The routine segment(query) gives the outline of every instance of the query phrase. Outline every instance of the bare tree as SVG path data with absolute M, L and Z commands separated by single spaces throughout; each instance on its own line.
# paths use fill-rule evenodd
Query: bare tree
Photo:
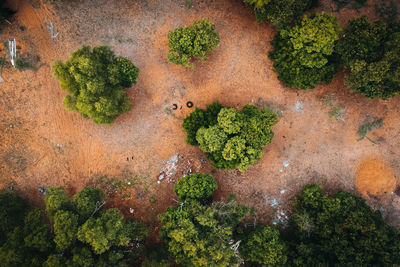
M 48 28 L 50 31 L 50 35 L 52 39 L 54 39 L 59 35 L 58 31 L 57 33 L 54 33 L 54 26 L 51 20 L 48 27 Z
M 9 52 L 11 59 L 11 63 L 14 68 L 16 68 L 15 60 L 17 55 L 16 50 L 16 42 L 15 38 L 12 40 L 8 40 L 8 44 Z

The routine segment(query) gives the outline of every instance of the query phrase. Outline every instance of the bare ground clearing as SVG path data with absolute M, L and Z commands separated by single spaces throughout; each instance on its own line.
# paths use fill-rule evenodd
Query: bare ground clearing
M 377 158 L 391 167 L 398 182 L 400 175 L 400 96 L 384 101 L 376 99 L 368 100 L 360 95 L 349 93 L 343 82 L 343 73 L 338 73 L 330 85 L 320 85 L 315 90 L 301 91 L 285 88 L 277 79 L 267 55 L 275 30 L 268 25 L 255 22 L 252 10 L 244 6 L 240 0 L 221 0 L 193 1 L 193 8 L 186 8 L 184 0 L 148 0 L 132 1 L 124 0 L 66 1 L 54 5 L 37 0 L 22 0 L 14 2 L 18 9 L 15 22 L 0 34 L 2 42 L 14 36 L 24 47 L 25 55 L 38 56 L 43 64 L 37 71 L 28 70 L 24 72 L 9 70 L 3 72 L 4 83 L 0 83 L 0 182 L 4 188 L 12 184 L 40 206 L 43 201 L 37 187 L 63 185 L 75 192 L 101 175 L 116 176 L 127 170 L 137 175 L 140 181 L 124 188 L 125 201 L 119 193 L 109 202 L 110 206 L 135 207 L 135 218 L 151 222 L 156 221 L 156 215 L 174 202 L 173 183 L 164 178 L 158 185 L 159 176 L 174 155 L 179 155 L 177 166 L 168 178 L 175 180 L 191 168 L 195 172 L 209 172 L 216 178 L 220 189 L 215 197 L 222 199 L 235 192 L 240 202 L 256 206 L 263 212 L 271 214 L 277 209 L 286 210 L 290 199 L 306 183 L 317 182 L 328 189 L 342 188 L 355 193 L 355 178 L 358 166 L 366 158 Z M 281 121 L 273 128 L 275 135 L 272 144 L 266 147 L 262 159 L 244 174 L 234 171 L 212 170 L 208 162 L 202 163 L 203 153 L 197 148 L 186 145 L 184 141 L 185 135 L 181 127 L 182 118 L 191 111 L 184 104 L 189 100 L 199 107 L 216 100 L 225 105 L 240 107 L 248 103 L 271 107 L 282 113 Z M 137 85 L 127 91 L 135 108 L 123 115 L 111 126 L 100 126 L 64 110 L 62 103 L 64 95 L 50 68 L 52 62 L 59 59 L 66 60 L 72 51 L 85 44 L 93 45 L 108 44 L 119 54 L 129 58 L 141 69 Z M 221 43 L 206 63 L 197 63 L 195 69 L 185 69 L 168 62 L 166 56 L 168 50 L 167 33 L 176 26 L 189 24 L 199 18 L 208 18 L 216 24 L 216 30 L 221 36 Z M 368 201 L 376 208 L 380 207 L 393 224 L 400 226 L 398 198 L 395 193 L 384 199 Z M 384 119 L 383 126 L 367 134 L 376 144 L 366 140 L 358 141 L 357 131 L 367 116 Z M 358 11 L 343 9 L 337 15 L 341 24 L 346 24 L 349 18 L 365 14 L 373 17 L 373 1 L 369 1 L 369 7 Z M 328 115 L 332 112 L 323 102 L 327 95 L 344 112 L 338 121 Z M 47 27 L 51 20 L 59 36 L 52 40 Z M 325 0 L 319 10 L 332 12 L 332 4 Z M 172 112 L 167 109 L 175 103 L 184 108 Z M 273 198 L 280 204 L 271 206 Z M 157 199 L 155 203 L 149 203 L 151 198 Z

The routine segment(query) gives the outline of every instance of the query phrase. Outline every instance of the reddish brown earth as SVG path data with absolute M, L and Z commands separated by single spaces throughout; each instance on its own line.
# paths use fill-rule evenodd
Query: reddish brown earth
M 5 188 L 11 184 L 38 205 L 43 205 L 43 197 L 38 191 L 38 187 L 64 185 L 73 193 L 102 175 L 119 176 L 125 170 L 137 175 L 141 184 L 127 186 L 122 194 L 112 194 L 115 189 L 108 187 L 109 194 L 114 196 L 108 204 L 125 210 L 133 206 L 137 219 L 149 222 L 157 229 L 156 216 L 174 203 L 173 182 L 191 168 L 195 172 L 209 172 L 216 178 L 220 187 L 215 197 L 220 200 L 235 192 L 240 202 L 258 207 L 261 213 L 274 214 L 276 210 L 286 212 L 289 201 L 306 183 L 317 182 L 328 190 L 343 189 L 355 193 L 355 178 L 358 166 L 366 158 L 377 158 L 393 169 L 393 177 L 400 178 L 400 95 L 388 100 L 369 100 L 360 95 L 350 93 L 343 83 L 344 72 L 337 74 L 330 85 L 319 85 L 313 90 L 302 91 L 286 88 L 278 80 L 266 53 L 272 49 L 270 43 L 276 31 L 270 25 L 256 23 L 251 9 L 243 5 L 241 0 L 223 0 L 193 1 L 193 8 L 186 8 L 184 0 L 153 0 L 133 1 L 123 0 L 67 1 L 54 4 L 37 0 L 21 0 L 13 3 L 18 10 L 15 20 L 0 35 L 2 41 L 15 37 L 24 50 L 25 56 L 39 60 L 36 66 L 42 65 L 37 71 L 29 70 L 21 72 L 11 69 L 3 71 L 4 82 L 0 84 L 0 183 Z M 275 137 L 272 143 L 264 149 L 264 157 L 244 173 L 236 171 L 213 170 L 208 162 L 200 163 L 204 155 L 198 148 L 184 144 L 185 135 L 181 127 L 182 118 L 193 110 L 184 106 L 189 99 L 199 108 L 218 99 L 222 104 L 239 108 L 246 104 L 269 106 L 282 113 L 281 121 L 274 127 Z M 75 49 L 85 45 L 110 45 L 118 54 L 130 58 L 140 69 L 138 84 L 127 90 L 134 108 L 130 112 L 119 117 L 112 126 L 95 125 L 92 121 L 82 119 L 79 114 L 68 112 L 62 107 L 62 100 L 65 95 L 56 79 L 52 76 L 50 67 L 55 60 L 66 60 Z M 167 33 L 179 25 L 187 25 L 200 18 L 208 18 L 214 22 L 222 42 L 205 63 L 196 63 L 195 69 L 185 69 L 168 62 L 166 55 L 168 51 Z M 384 200 L 367 199 L 374 208 L 380 208 L 394 226 L 400 224 L 399 210 L 400 202 L 391 191 Z M 367 134 L 376 144 L 366 140 L 358 141 L 357 131 L 367 117 L 385 119 L 382 127 Z M 369 1 L 369 7 L 357 11 L 346 9 L 334 13 L 344 26 L 350 18 L 364 14 L 374 18 L 373 1 Z M 330 108 L 323 103 L 328 94 L 332 104 L 344 108 L 343 116 L 337 121 L 329 116 Z M 169 172 L 166 168 L 174 166 L 167 161 L 178 154 L 177 171 L 157 184 L 160 172 Z M 52 41 L 47 25 L 52 20 L 59 35 Z M 324 1 L 319 9 L 330 13 L 335 9 L 329 1 Z M 183 106 L 182 110 L 167 111 L 173 103 Z M 273 208 L 270 203 L 275 199 L 279 204 Z M 153 196 L 157 203 L 149 203 Z M 285 161 L 290 164 L 286 167 L 282 166 Z M 130 176 L 124 175 L 125 183 Z M 271 222 L 270 216 L 263 219 Z

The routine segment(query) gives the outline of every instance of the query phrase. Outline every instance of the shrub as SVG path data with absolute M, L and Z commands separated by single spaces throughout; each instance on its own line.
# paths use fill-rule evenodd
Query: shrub
M 345 30 L 342 40 L 337 46 L 337 50 L 341 57 L 345 67 L 350 71 L 345 77 L 345 83 L 351 91 L 360 93 L 364 95 L 368 98 L 372 98 L 376 97 L 384 99 L 392 97 L 400 92 L 399 66 L 400 62 L 400 25 L 396 24 L 386 24 L 378 21 L 374 26 L 365 16 L 363 17 L 351 20 L 348 26 Z
M 313 88 L 317 84 L 323 81 L 327 83 L 331 82 L 333 76 L 339 69 L 339 61 L 335 52 L 335 46 L 338 40 L 341 29 L 333 15 L 322 13 L 317 13 L 309 18 L 306 16 L 298 23 L 294 26 L 284 30 L 279 31 L 271 43 L 274 47 L 273 51 L 269 53 L 269 57 L 274 61 L 274 71 L 279 74 L 278 78 L 284 82 L 287 87 L 304 89 Z
M 213 23 L 206 19 L 205 19 L 194 22 L 194 24 L 186 27 L 180 27 L 172 31 L 168 34 L 169 48 L 168 59 L 173 63 L 187 67 L 194 66 L 191 63 L 191 59 L 195 57 L 200 61 L 205 61 L 209 53 L 217 47 L 220 41 L 219 35 L 215 32 L 215 28 Z
M 64 63 L 60 61 L 55 62 L 53 66 L 53 73 L 59 80 L 61 84 L 61 88 L 69 93 L 64 100 L 64 104 L 67 110 L 79 112 L 84 118 L 93 118 L 94 123 L 105 124 L 110 124 L 121 114 L 129 111 L 131 107 L 128 96 L 123 90 L 135 83 L 139 73 L 139 69 L 132 64 L 128 59 L 121 57 L 116 57 L 109 47 L 103 46 L 96 47 L 92 49 L 88 46 L 84 46 L 73 53 L 71 58 Z
M 283 29 L 297 18 L 302 15 L 305 11 L 317 5 L 318 0 L 304 0 L 300 1 L 296 0 L 244 0 L 245 3 L 249 4 L 254 7 L 256 17 L 257 21 L 261 22 L 268 21 L 273 25 L 279 29 Z
M 52 218 L 58 210 L 69 210 L 71 206 L 68 194 L 65 190 L 64 187 L 50 187 L 52 188 L 48 188 L 45 198 L 46 210 L 50 218 Z
M 265 109 L 259 109 L 254 106 L 248 105 L 244 106 L 241 112 L 231 108 L 223 108 L 219 103 L 215 103 L 204 110 L 198 109 L 184 119 L 183 126 L 187 133 L 187 143 L 195 145 L 199 144 L 202 151 L 206 153 L 207 158 L 213 161 L 213 166 L 222 169 L 232 169 L 237 168 L 241 171 L 245 171 L 249 167 L 258 161 L 262 155 L 262 148 L 272 141 L 273 135 L 271 127 L 278 122 L 277 116 L 273 111 Z M 192 139 L 195 133 L 196 142 Z
M 243 245 L 240 248 L 240 252 L 241 254 L 247 262 L 251 262 L 257 264 L 261 266 L 285 266 L 287 259 L 287 247 L 285 243 L 280 239 L 280 234 L 278 229 L 272 228 L 267 226 L 265 227 L 259 227 L 248 236 L 246 238 Z
M 212 194 L 218 187 L 213 177 L 207 174 L 192 174 L 183 177 L 178 180 L 174 187 L 174 191 L 180 200 L 191 199 L 201 200 L 205 200 L 209 198 Z
M 292 217 L 293 231 L 290 236 L 293 253 L 292 266 L 395 266 L 400 264 L 400 236 L 398 231 L 385 224 L 379 211 L 373 211 L 362 199 L 345 192 L 341 191 L 332 196 L 325 195 L 319 185 L 307 185 L 295 199 Z

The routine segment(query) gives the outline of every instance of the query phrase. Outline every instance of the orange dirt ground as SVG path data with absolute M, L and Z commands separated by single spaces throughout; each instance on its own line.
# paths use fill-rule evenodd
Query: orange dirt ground
M 21 72 L 11 69 L 2 72 L 4 82 L 0 84 L 0 184 L 7 188 L 11 184 L 38 205 L 43 205 L 43 198 L 37 187 L 65 185 L 71 193 L 77 191 L 100 175 L 116 176 L 127 170 L 139 176 L 139 183 L 124 190 L 131 195 L 125 200 L 115 193 L 108 206 L 117 206 L 125 211 L 130 207 L 135 208 L 134 218 L 152 223 L 151 227 L 157 231 L 157 215 L 174 202 L 173 181 L 189 170 L 212 173 L 220 187 L 215 198 L 222 199 L 234 192 L 240 202 L 258 207 L 261 212 L 274 216 L 277 210 L 286 213 L 289 201 L 306 183 L 317 182 L 329 190 L 341 188 L 356 194 L 354 178 L 359 164 L 366 157 L 378 158 L 392 168 L 395 177 L 400 178 L 400 95 L 386 101 L 377 99 L 369 100 L 360 95 L 350 93 L 343 83 L 344 72 L 337 74 L 330 85 L 319 85 L 313 90 L 303 91 L 285 88 L 272 69 L 272 64 L 267 55 L 271 48 L 270 42 L 276 32 L 270 25 L 256 23 L 252 10 L 244 5 L 241 0 L 193 0 L 193 8 L 186 8 L 184 0 L 110 0 L 58 1 L 54 4 L 38 0 L 13 1 L 18 11 L 11 25 L 6 26 L 0 36 L 2 42 L 14 37 L 24 48 L 24 55 L 36 59 L 39 69 Z M 275 136 L 272 143 L 264 149 L 264 157 L 244 173 L 236 171 L 213 170 L 208 162 L 200 163 L 204 155 L 198 148 L 184 144 L 185 134 L 181 128 L 182 118 L 193 110 L 184 106 L 189 99 L 199 108 L 218 99 L 222 104 L 240 108 L 247 103 L 271 107 L 283 114 L 280 121 L 274 128 Z M 61 106 L 65 92 L 61 91 L 58 81 L 52 76 L 50 67 L 55 60 L 66 60 L 74 50 L 85 44 L 94 46 L 103 44 L 111 46 L 117 54 L 127 57 L 140 68 L 138 83 L 127 91 L 134 107 L 130 112 L 119 117 L 112 126 L 95 125 L 91 120 L 83 120 L 79 114 L 68 112 Z M 214 22 L 222 42 L 205 63 L 196 63 L 195 69 L 185 69 L 168 62 L 166 55 L 168 51 L 167 33 L 179 25 L 187 25 L 200 18 L 208 18 Z M 343 9 L 338 13 L 331 2 L 325 0 L 318 9 L 338 15 L 338 22 L 344 26 L 350 18 L 365 14 L 374 19 L 373 1 L 369 0 L 369 7 L 358 10 Z M 358 141 L 357 131 L 367 116 L 384 119 L 383 126 L 367 134 L 376 144 L 366 140 Z M 393 205 L 389 195 L 386 201 L 370 204 L 383 211 L 394 225 L 400 225 L 399 213 L 391 212 L 399 206 Z M 337 121 L 329 116 L 330 108 L 321 100 L 329 94 L 334 104 L 343 108 L 342 117 Z M 47 27 L 50 21 L 54 22 L 55 30 L 59 35 L 53 40 Z M 173 103 L 183 106 L 182 110 L 169 111 Z M 158 184 L 159 173 L 170 174 Z M 179 154 L 176 166 L 168 160 Z M 278 206 L 271 207 L 270 202 L 277 199 Z M 285 161 L 290 164 L 286 167 L 282 166 Z M 149 203 L 154 196 L 156 203 Z

